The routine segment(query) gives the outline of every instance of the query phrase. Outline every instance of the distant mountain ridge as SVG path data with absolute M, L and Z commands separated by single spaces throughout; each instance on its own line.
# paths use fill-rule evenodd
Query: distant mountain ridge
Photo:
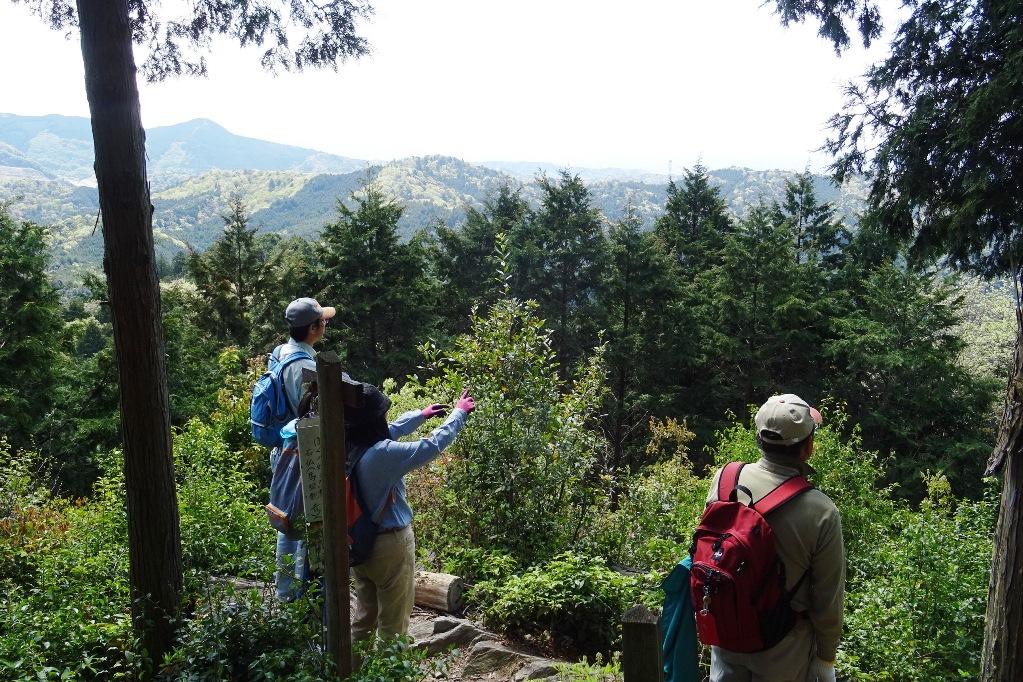
M 254 227 L 270 232 L 314 238 L 326 223 L 337 219 L 337 203 L 370 182 L 405 207 L 399 228 L 405 236 L 437 224 L 458 225 L 469 206 L 479 208 L 505 184 L 518 188 L 534 207 L 541 199 L 535 175 L 560 173 L 558 166 L 541 162 L 499 162 L 475 164 L 447 156 L 414 157 L 378 164 L 235 135 L 209 120 L 199 119 L 147 131 L 147 145 L 154 206 L 154 233 L 158 251 L 168 256 L 189 246 L 203 250 L 219 236 L 228 199 L 235 194 L 245 200 Z M 94 268 L 102 259 L 102 239 L 95 229 L 98 205 L 92 170 L 91 128 L 87 119 L 61 116 L 28 117 L 0 114 L 0 202 L 9 202 L 16 215 L 51 227 L 53 269 L 69 275 L 80 266 Z M 568 168 L 586 182 L 594 204 L 610 222 L 620 219 L 630 203 L 648 228 L 663 211 L 669 176 L 633 170 Z M 785 180 L 795 175 L 792 171 L 727 168 L 707 172 L 734 213 L 741 216 L 751 204 L 783 198 Z M 865 184 L 855 179 L 839 189 L 820 175 L 814 178 L 820 200 L 831 201 L 848 220 L 854 221 L 865 198 Z
M 151 128 L 146 131 L 146 145 L 150 173 L 156 184 L 165 186 L 177 180 L 215 170 L 262 170 L 316 173 L 347 173 L 361 169 L 368 165 L 365 161 L 233 134 L 209 119 L 196 119 L 178 124 Z M 0 177 L 16 175 L 11 169 L 33 169 L 47 179 L 59 179 L 75 184 L 94 185 L 91 125 L 88 118 L 53 115 L 41 116 L 22 116 L 0 113 Z

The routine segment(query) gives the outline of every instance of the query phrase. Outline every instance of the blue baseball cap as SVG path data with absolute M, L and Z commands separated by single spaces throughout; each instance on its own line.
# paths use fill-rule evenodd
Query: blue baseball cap
M 336 315 L 336 309 L 332 307 L 323 307 L 314 298 L 303 297 L 293 301 L 286 307 L 285 318 L 290 327 L 303 327 L 311 324 L 321 319 L 329 319 Z

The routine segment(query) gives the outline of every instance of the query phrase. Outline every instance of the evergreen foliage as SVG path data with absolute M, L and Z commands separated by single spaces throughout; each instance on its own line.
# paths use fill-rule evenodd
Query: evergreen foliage
M 199 320 L 202 327 L 222 342 L 248 349 L 253 339 L 265 339 L 276 331 L 271 321 L 279 319 L 281 314 L 276 308 L 282 277 L 282 252 L 274 247 L 277 240 L 269 235 L 258 235 L 256 229 L 248 227 L 249 219 L 243 200 L 236 196 L 230 199 L 228 206 L 229 212 L 222 216 L 224 223 L 223 234 L 210 248 L 200 253 L 190 252 L 187 262 L 188 271 L 209 314 L 206 320 Z M 257 344 L 255 349 L 265 344 Z
M 950 284 L 941 282 L 935 275 L 914 273 L 886 263 L 869 272 L 849 294 L 853 297 L 848 312 L 834 321 L 835 335 L 822 350 L 843 370 L 828 381 L 834 393 L 847 401 L 853 421 L 861 426 L 866 446 L 895 456 L 891 475 L 916 499 L 923 494 L 920 470 L 946 471 L 961 492 L 979 494 L 982 463 L 992 447 L 986 418 L 1000 382 L 971 375 L 958 361 L 966 344 L 954 333 L 960 319 L 961 299 Z
M 642 445 L 647 439 L 646 426 L 651 414 L 663 415 L 669 405 L 672 379 L 684 364 L 685 355 L 678 352 L 691 332 L 678 320 L 688 312 L 680 309 L 677 270 L 662 243 L 654 234 L 641 230 L 638 216 L 630 208 L 623 219 L 611 227 L 607 239 L 606 271 L 596 298 L 597 318 L 607 344 L 606 359 L 608 366 L 608 403 L 603 427 L 608 443 L 606 466 L 610 471 L 635 470 L 643 461 Z
M 716 187 L 711 185 L 706 167 L 699 163 L 691 169 L 685 169 L 681 188 L 672 180 L 668 185 L 664 214 L 656 221 L 655 231 L 686 274 L 704 270 L 716 263 L 716 256 L 721 247 L 724 236 L 731 231 L 732 225 L 725 203 Z
M 808 170 L 785 183 L 785 198 L 776 208 L 793 236 L 795 253 L 797 263 L 820 262 L 828 269 L 840 268 L 843 260 L 842 246 L 849 241 L 850 233 L 836 217 L 836 210 L 831 204 L 818 202 L 812 176 Z
M 15 448 L 28 446 L 38 420 L 47 412 L 53 402 L 53 392 L 57 377 L 55 372 L 60 340 L 61 323 L 57 293 L 47 277 L 47 249 L 44 228 L 29 222 L 17 221 L 9 214 L 7 205 L 0 203 L 0 308 L 4 311 L 0 319 L 0 402 L 0 434 L 4 434 Z
M 505 284 L 498 279 L 498 235 L 520 234 L 530 218 L 530 210 L 520 190 L 504 184 L 494 197 L 486 199 L 482 211 L 468 206 L 464 223 L 457 228 L 437 226 L 436 269 L 441 286 L 438 304 L 445 329 L 450 333 L 459 334 L 468 331 L 472 309 L 479 307 L 484 309 L 495 303 Z
M 428 268 L 427 251 L 422 234 L 405 243 L 399 239 L 396 226 L 403 210 L 400 205 L 388 199 L 370 184 L 362 193 L 353 194 L 354 210 L 339 201 L 337 222 L 325 226 L 315 250 L 317 263 L 315 274 L 317 298 L 327 305 L 336 305 L 338 312 L 328 329 L 329 338 L 336 338 L 340 329 L 350 372 L 361 379 L 377 383 L 388 377 L 402 377 L 414 367 L 416 344 L 430 333 L 434 323 L 435 282 Z
M 1018 227 L 1023 223 L 1023 171 L 1020 164 L 1023 123 L 1017 113 L 1020 105 L 1019 62 L 1023 53 L 1023 3 L 934 0 L 911 4 L 911 13 L 898 29 L 887 57 L 869 69 L 863 83 L 848 85 L 844 110 L 830 120 L 834 135 L 825 146 L 835 157 L 833 168 L 839 178 L 866 171 L 871 179 L 870 204 L 888 231 L 914 242 L 914 253 L 922 257 L 947 256 L 954 266 L 990 275 L 1016 270 L 1023 261 L 1023 238 Z M 855 19 L 866 44 L 880 34 L 880 18 L 876 4 L 826 0 L 820 3 L 775 0 L 784 21 L 800 21 L 810 16 L 821 20 L 821 34 L 833 40 L 837 49 L 849 43 L 845 19 Z
M 552 329 L 552 339 L 558 360 L 566 369 L 579 359 L 585 350 L 592 347 L 597 331 L 593 325 L 593 301 L 601 279 L 605 260 L 604 234 L 601 214 L 592 206 L 588 189 L 579 177 L 564 171 L 555 179 L 542 175 L 538 180 L 541 196 L 540 205 L 530 220 L 509 233 L 513 264 L 513 293 L 520 298 L 536 300 L 539 304 L 539 313 Z

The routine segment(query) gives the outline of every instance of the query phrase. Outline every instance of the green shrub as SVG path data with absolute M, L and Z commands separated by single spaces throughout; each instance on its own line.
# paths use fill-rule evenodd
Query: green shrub
M 595 518 L 589 528 L 583 544 L 589 551 L 605 558 L 610 562 L 642 570 L 654 569 L 666 573 L 679 561 L 687 555 L 693 532 L 705 505 L 708 481 L 694 476 L 687 462 L 673 459 L 651 466 L 624 481 L 618 508 Z
M 26 485 L 20 476 L 5 476 L 1 482 L 0 499 L 17 499 L 13 507 L 8 507 L 0 524 L 0 563 L 14 562 L 19 571 L 0 574 L 0 588 L 5 596 L 0 602 L 0 679 L 25 680 L 69 679 L 136 679 L 145 661 L 131 629 L 127 577 L 126 524 L 123 499 L 118 480 L 107 475 L 96 484 L 93 499 L 73 505 L 59 498 L 50 499 L 41 488 Z M 109 471 L 116 458 L 114 454 L 103 462 Z
M 476 587 L 487 596 L 482 608 L 486 624 L 508 632 L 538 637 L 542 643 L 571 646 L 585 653 L 609 652 L 619 641 L 621 614 L 639 599 L 642 588 L 637 578 L 625 576 L 611 569 L 600 559 L 567 552 L 550 561 L 500 583 L 482 583 Z
M 495 551 L 474 547 L 456 547 L 449 550 L 441 566 L 443 572 L 457 575 L 471 583 L 478 581 L 501 581 L 514 574 L 519 568 L 517 561 L 510 555 Z
M 467 426 L 444 459 L 417 475 L 430 482 L 423 487 L 418 480 L 417 525 L 423 544 L 444 555 L 449 549 L 462 546 L 479 547 L 507 553 L 524 565 L 532 565 L 568 548 L 595 514 L 596 503 L 602 499 L 601 482 L 593 470 L 603 439 L 595 424 L 604 397 L 602 352 L 598 350 L 569 385 L 559 374 L 549 337 L 532 304 L 502 299 L 486 315 L 473 318 L 471 332 L 456 339 L 450 352 L 444 353 L 429 345 L 423 348 L 431 378 L 425 382 L 412 378 L 410 390 L 434 400 L 454 402 L 463 386 L 471 387 L 478 405 Z
M 877 553 L 868 565 L 857 565 L 856 557 L 850 557 L 851 574 L 846 603 L 846 634 L 840 647 L 841 672 L 853 680 L 923 681 L 941 679 L 975 679 L 979 671 L 984 629 L 984 617 L 992 548 L 991 537 L 998 502 L 993 486 L 989 486 L 988 495 L 981 501 L 959 501 L 952 497 L 948 481 L 943 477 L 925 477 L 928 493 L 918 513 L 902 509 L 892 521 L 898 530 L 882 538 Z
M 178 493 L 183 556 L 185 568 L 223 575 L 264 575 L 274 547 L 274 534 L 260 505 L 251 501 L 256 497 L 255 486 L 243 470 L 244 464 L 237 453 L 229 451 L 214 427 L 193 419 L 174 439 L 175 468 L 178 479 Z
M 623 678 L 620 662 L 620 652 L 615 652 L 605 665 L 601 653 L 596 654 L 595 659 L 591 665 L 585 656 L 581 661 L 570 664 L 558 664 L 557 682 L 622 682 Z
M 164 660 L 162 676 L 168 679 L 197 681 L 285 679 L 299 681 L 330 679 L 327 657 L 323 655 L 318 603 L 311 593 L 291 603 L 280 602 L 271 596 L 254 590 L 236 592 L 231 584 L 219 589 L 210 589 L 196 605 L 198 615 L 183 624 L 177 646 Z
M 444 656 L 428 660 L 428 652 L 424 649 L 412 648 L 413 640 L 409 637 L 366 640 L 355 645 L 355 653 L 362 661 L 360 666 L 349 679 L 350 682 L 420 682 L 425 679 L 446 678 L 448 658 Z

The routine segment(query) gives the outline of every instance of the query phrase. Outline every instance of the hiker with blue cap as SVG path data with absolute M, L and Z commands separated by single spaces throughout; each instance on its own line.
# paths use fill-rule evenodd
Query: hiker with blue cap
M 269 360 L 270 365 L 280 364 L 280 381 L 283 388 L 288 418 L 292 419 L 303 416 L 299 410 L 303 394 L 302 381 L 303 369 L 315 371 L 316 350 L 312 347 L 323 339 L 327 326 L 336 313 L 336 308 L 321 306 L 314 298 L 302 297 L 288 304 L 284 317 L 289 329 L 289 340 L 274 349 Z M 299 589 L 295 582 L 309 580 L 309 574 L 304 540 L 293 538 L 278 530 L 276 549 L 276 570 L 274 577 L 277 598 L 289 601 L 296 596 Z M 279 447 L 273 447 L 270 458 L 271 470 L 276 472 L 283 450 Z

